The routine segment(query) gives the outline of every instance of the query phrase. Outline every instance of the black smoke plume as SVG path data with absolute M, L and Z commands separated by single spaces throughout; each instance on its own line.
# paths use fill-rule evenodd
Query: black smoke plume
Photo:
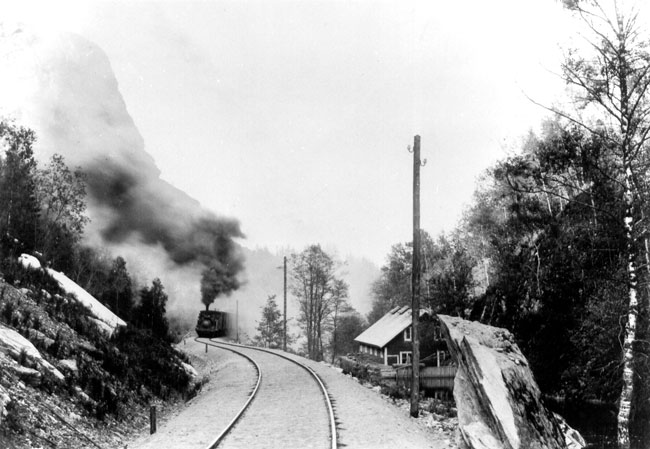
M 214 215 L 201 209 L 199 203 L 159 178 L 151 185 L 144 184 L 140 179 L 141 174 L 114 163 L 104 163 L 99 166 L 90 166 L 85 168 L 88 178 L 88 190 L 95 204 L 110 211 L 100 231 L 104 239 L 110 242 L 121 243 L 136 233 L 146 245 L 161 245 L 175 263 L 182 265 L 197 261 L 206 266 L 216 259 L 225 264 L 237 265 L 237 250 L 237 246 L 232 239 L 243 237 L 239 224 L 235 219 L 218 218 Z
M 38 137 L 36 152 L 39 160 L 46 160 L 53 152 L 62 154 L 69 166 L 79 166 L 88 175 L 88 209 L 92 224 L 87 228 L 88 240 L 119 251 L 128 250 L 136 266 L 166 271 L 180 297 L 193 296 L 197 304 L 200 272 L 213 281 L 203 282 L 204 298 L 228 293 L 240 286 L 237 276 L 244 268 L 240 248 L 234 239 L 242 237 L 239 223 L 233 219 L 219 217 L 201 207 L 198 202 L 160 178 L 160 173 L 152 157 L 145 151 L 143 139 L 128 112 L 107 56 L 96 45 L 77 35 L 72 34 L 42 35 L 25 29 L 7 30 L 0 29 L 0 55 L 4 62 L 0 72 L 4 79 L 16 79 L 16 86 L 25 86 L 24 97 L 8 107 L 20 123 L 35 130 Z M 165 283 L 165 273 L 154 273 L 152 277 L 161 277 Z M 188 281 L 178 281 L 192 279 L 193 286 L 185 285 Z
M 160 245 L 175 264 L 184 265 L 197 262 L 203 266 L 201 282 L 201 299 L 207 308 L 218 296 L 230 293 L 240 287 L 238 275 L 243 268 L 243 259 L 239 247 L 233 239 L 244 237 L 236 220 L 218 217 L 201 209 L 195 200 L 158 178 L 151 184 L 141 182 L 142 174 L 136 169 L 109 162 L 85 167 L 88 174 L 88 190 L 95 205 L 108 212 L 101 215 L 106 217 L 100 232 L 105 242 L 122 243 L 136 235 L 139 241 L 147 245 Z

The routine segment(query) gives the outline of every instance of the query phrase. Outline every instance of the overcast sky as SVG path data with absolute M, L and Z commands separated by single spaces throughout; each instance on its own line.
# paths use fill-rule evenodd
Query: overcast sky
M 422 157 L 429 161 L 422 171 L 422 227 L 434 235 L 452 228 L 471 199 L 477 177 L 498 158 L 513 150 L 528 129 L 537 127 L 545 112 L 527 100 L 525 94 L 550 104 L 562 87 L 553 74 L 559 58 L 560 5 L 550 0 L 434 2 L 300 1 L 111 2 L 49 3 L 9 2 L 16 17 L 40 26 L 75 31 L 99 45 L 109 57 L 127 106 L 164 178 L 217 213 L 238 218 L 247 237 L 245 246 L 275 249 L 288 246 L 298 249 L 313 242 L 337 249 L 341 257 L 351 254 L 382 264 L 392 244 L 410 240 L 412 220 L 412 156 L 406 151 L 415 134 L 422 135 Z

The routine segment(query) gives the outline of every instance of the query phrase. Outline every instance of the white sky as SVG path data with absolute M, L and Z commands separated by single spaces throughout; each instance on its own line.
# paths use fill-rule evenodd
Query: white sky
M 434 2 L 303 1 L 48 2 L 1 2 L 6 12 L 41 26 L 76 31 L 97 44 L 108 54 L 128 109 L 145 140 L 145 149 L 154 157 L 163 177 L 215 212 L 239 218 L 247 238 L 245 245 L 275 249 L 288 246 L 298 249 L 313 242 L 336 248 L 341 256 L 352 254 L 382 264 L 392 245 L 412 238 L 412 157 L 406 150 L 416 133 L 422 135 L 422 157 L 429 161 L 422 171 L 422 227 L 433 234 L 452 229 L 473 192 L 476 178 L 497 158 L 503 156 L 529 128 L 536 128 L 545 112 L 528 101 L 521 91 L 549 104 L 562 87 L 551 73 L 558 61 L 557 42 L 562 27 L 558 13 L 561 5 L 551 0 L 527 0 Z

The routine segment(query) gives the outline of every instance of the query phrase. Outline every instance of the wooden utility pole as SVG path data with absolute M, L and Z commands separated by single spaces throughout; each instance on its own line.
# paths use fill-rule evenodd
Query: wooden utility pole
M 420 158 L 420 135 L 414 136 L 414 144 L 413 153 L 414 157 L 413 164 L 413 241 L 412 264 L 412 299 L 411 303 L 412 313 L 412 373 L 410 415 L 416 419 L 419 414 L 419 364 L 420 360 L 419 347 L 419 329 L 420 291 L 420 241 L 421 237 L 420 232 L 420 168 L 422 164 Z
M 283 334 L 283 351 L 287 351 L 287 258 L 288 257 L 284 256 L 284 306 L 283 325 L 284 329 Z

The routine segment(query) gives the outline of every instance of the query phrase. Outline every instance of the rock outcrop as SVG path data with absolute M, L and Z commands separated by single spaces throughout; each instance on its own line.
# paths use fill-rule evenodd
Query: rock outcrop
M 62 373 L 41 356 L 40 352 L 36 349 L 32 343 L 17 332 L 0 324 L 0 352 L 6 354 L 16 361 L 26 362 L 33 366 L 41 373 L 47 373 L 60 382 L 64 382 L 65 379 Z M 36 376 L 32 374 L 31 378 L 36 382 Z M 23 375 L 28 376 L 30 375 L 24 370 Z
M 8 393 L 6 389 L 4 387 L 0 386 L 0 424 L 1 426 L 4 420 L 7 415 L 7 406 L 11 402 L 11 398 Z
M 438 315 L 450 350 L 458 366 L 454 387 L 454 395 L 458 411 L 459 429 L 462 438 L 461 445 L 473 449 L 559 449 L 584 447 L 584 442 L 579 435 L 575 437 L 572 430 L 565 433 L 555 415 L 546 409 L 541 400 L 541 394 L 526 360 L 516 344 L 511 333 L 503 329 L 444 315 Z

